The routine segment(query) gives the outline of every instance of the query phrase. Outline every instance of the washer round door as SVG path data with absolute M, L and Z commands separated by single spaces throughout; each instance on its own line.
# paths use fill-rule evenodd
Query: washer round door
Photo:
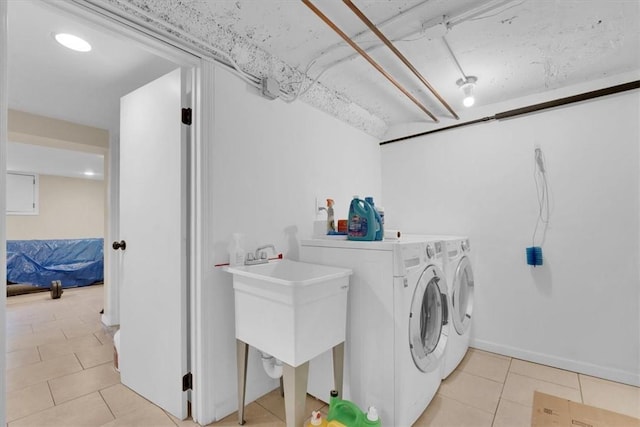
M 473 274 L 470 262 L 468 257 L 464 256 L 459 262 L 455 272 L 454 280 L 451 298 L 452 304 L 452 317 L 454 326 L 457 333 L 461 335 L 468 331 L 471 323 L 471 319 L 473 308 L 474 282 Z
M 446 294 L 442 291 L 448 289 L 443 274 L 437 266 L 430 265 L 422 273 L 417 283 L 413 294 L 409 316 L 409 346 L 414 363 L 421 372 L 429 372 L 434 370 L 443 356 L 448 334 L 447 317 L 447 309 Z

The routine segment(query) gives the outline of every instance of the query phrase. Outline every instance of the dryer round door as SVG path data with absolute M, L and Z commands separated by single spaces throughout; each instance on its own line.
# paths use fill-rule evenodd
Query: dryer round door
M 473 308 L 474 284 L 473 274 L 470 262 L 468 257 L 464 256 L 459 262 L 455 272 L 451 298 L 452 306 L 452 315 L 451 315 L 456 332 L 461 335 L 468 331 L 470 326 Z
M 417 283 L 413 294 L 409 316 L 409 346 L 413 360 L 417 368 L 423 372 L 430 372 L 439 366 L 439 362 L 443 355 L 448 335 L 446 294 L 442 292 L 447 286 L 442 273 L 437 266 L 431 265 L 423 271 Z

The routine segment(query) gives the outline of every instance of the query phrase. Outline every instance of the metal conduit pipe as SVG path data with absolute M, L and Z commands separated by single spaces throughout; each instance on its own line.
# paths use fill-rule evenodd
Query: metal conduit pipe
M 514 118 L 531 113 L 593 99 L 600 97 L 619 93 L 640 88 L 640 80 L 630 82 L 571 96 L 557 99 L 550 101 L 510 110 L 485 117 L 454 125 L 389 140 L 381 142 L 378 145 L 384 145 L 403 141 L 431 134 L 491 121 L 498 120 L 502 120 Z
M 361 48 L 352 40 L 334 23 L 315 6 L 308 0 L 302 0 L 302 2 L 346 42 L 374 67 L 379 72 L 425 113 L 435 122 L 438 123 L 439 121 L 426 107 L 409 92 L 387 72 Z
M 360 19 L 403 63 L 423 84 L 440 102 L 453 116 L 457 120 L 460 118 L 444 99 L 431 85 L 413 65 L 373 23 L 364 14 L 351 0 L 342 0 Z
M 423 24 L 421 31 L 412 30 L 401 34 L 398 38 L 402 39 L 406 37 L 412 36 L 418 32 L 425 31 L 438 25 L 443 25 L 448 30 L 470 19 L 475 19 L 480 15 L 492 11 L 497 8 L 513 2 L 515 0 L 498 0 L 489 2 L 480 6 L 453 16 L 449 16 L 445 15 L 438 19 L 432 19 Z M 380 27 L 392 22 L 404 15 L 408 12 L 429 2 L 423 2 L 412 7 L 380 23 L 376 26 Z M 359 56 L 355 53 L 329 63 L 325 68 L 331 68 Z M 328 53 L 343 45 L 341 44 L 335 44 L 323 51 L 321 55 Z M 382 42 L 368 48 L 364 50 L 368 53 L 383 46 Z M 356 39 L 367 32 L 360 32 L 351 38 Z
M 428 3 L 432 0 L 426 0 L 420 3 L 419 3 L 399 12 L 399 13 L 388 18 L 378 23 L 377 26 L 379 28 L 390 24 L 398 19 Z M 344 46 L 342 43 L 338 42 L 338 43 L 332 45 L 322 51 L 320 55 L 324 55 L 329 53 Z M 364 30 L 352 36 L 351 39 L 355 41 L 357 39 L 367 34 L 368 34 L 369 30 Z M 381 44 L 376 44 L 378 45 L 372 48 L 364 49 L 367 51 L 370 49 L 376 48 L 381 46 Z M 349 59 L 355 55 L 349 55 Z M 337 61 L 343 61 L 342 59 Z

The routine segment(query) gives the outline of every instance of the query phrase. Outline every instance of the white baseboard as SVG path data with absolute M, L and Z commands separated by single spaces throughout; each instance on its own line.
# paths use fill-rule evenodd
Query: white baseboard
M 530 351 L 482 340 L 478 340 L 472 338 L 470 342 L 470 346 L 477 349 L 495 353 L 549 366 L 572 371 L 587 375 L 605 379 L 638 387 L 640 384 L 640 373 L 620 370 L 598 365 Z
M 101 320 L 104 325 L 109 327 L 118 325 L 118 323 L 115 323 L 112 318 L 112 317 L 105 313 L 101 315 Z

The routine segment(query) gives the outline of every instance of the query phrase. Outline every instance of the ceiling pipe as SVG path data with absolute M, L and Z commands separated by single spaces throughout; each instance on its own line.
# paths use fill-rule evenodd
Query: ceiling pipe
M 524 115 L 572 104 L 628 91 L 640 89 L 640 80 L 629 82 L 605 88 L 566 97 L 514 109 L 462 123 L 457 124 L 414 134 L 385 141 L 379 143 L 380 146 L 385 145 L 445 131 L 491 121 L 512 119 Z
M 391 24 L 400 18 L 405 16 L 409 13 L 414 12 L 419 8 L 431 2 L 431 0 L 425 0 L 419 3 L 401 11 L 397 14 L 390 17 L 378 23 L 377 26 L 379 28 Z M 325 55 L 331 52 L 344 46 L 344 44 L 340 42 L 334 44 L 323 50 L 320 54 Z M 350 38 L 354 41 L 369 33 L 369 30 L 364 30 L 357 33 Z M 364 51 L 368 51 L 373 48 L 368 48 Z M 441 23 L 444 25 L 444 19 Z M 380 47 L 379 43 L 376 47 Z
M 446 23 L 448 28 L 450 28 L 468 20 L 482 19 L 481 15 L 511 3 L 513 3 L 517 0 L 491 0 L 487 2 L 484 2 L 479 6 L 468 10 L 450 18 Z M 513 6 L 518 6 L 527 0 L 520 0 L 519 3 Z M 511 8 L 512 6 L 497 13 L 502 13 L 503 11 Z
M 457 120 L 460 118 L 439 93 L 432 86 L 413 65 L 393 44 L 378 28 L 372 21 L 368 19 L 360 9 L 350 0 L 342 0 L 374 34 L 384 43 L 427 88 L 453 116 Z
M 423 23 L 421 31 L 412 30 L 403 33 L 396 38 L 401 39 L 414 35 L 420 32 L 424 32 L 439 25 L 443 25 L 447 31 L 460 24 L 469 20 L 482 19 L 481 15 L 492 11 L 498 8 L 514 2 L 516 0 L 492 0 L 479 6 L 451 16 L 447 15 L 431 19 Z M 400 17 L 420 6 L 427 4 L 431 0 L 428 0 L 411 7 L 396 15 L 386 20 L 379 23 L 378 27 L 385 26 Z M 354 58 L 358 54 L 352 54 L 332 62 L 325 67 L 331 68 Z M 342 45 L 335 44 L 321 52 L 320 57 L 331 52 Z M 368 53 L 383 46 L 381 42 L 365 49 Z M 358 38 L 368 32 L 364 30 L 351 38 L 353 39 Z M 527 0 L 521 0 L 515 7 L 525 2 Z M 515 6 L 511 6 L 505 10 Z M 496 12 L 501 13 L 502 11 Z
M 457 58 L 451 48 L 446 38 L 447 37 L 443 35 L 442 40 L 444 44 L 451 56 L 458 69 L 464 80 L 467 80 L 468 76 L 466 74 L 463 70 Z
M 438 123 L 439 121 L 428 109 L 387 72 L 361 48 L 352 40 L 325 15 L 314 5 L 308 0 L 302 0 L 302 2 L 346 42 L 373 66 L 379 72 L 424 112 L 435 122 Z

